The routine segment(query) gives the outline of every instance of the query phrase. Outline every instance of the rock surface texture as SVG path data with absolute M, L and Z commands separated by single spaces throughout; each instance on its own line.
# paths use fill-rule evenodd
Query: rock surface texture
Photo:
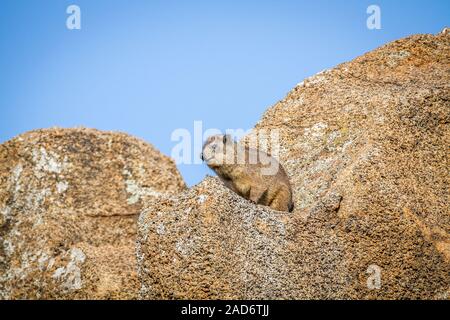
M 135 249 L 136 233 L 136 222 L 143 200 L 180 192 L 185 188 L 184 183 L 172 161 L 149 145 L 125 134 L 104 132 L 86 129 L 49 129 L 29 132 L 0 145 L 0 299 L 131 299 L 136 298 L 140 287 L 137 276 Z
M 390 43 L 354 60 L 318 74 L 297 85 L 284 99 L 268 109 L 249 137 L 262 130 L 278 130 L 280 138 L 279 159 L 290 177 L 294 189 L 295 210 L 292 214 L 274 211 L 251 203 L 228 190 L 215 178 L 209 177 L 193 188 L 174 196 L 146 200 L 138 224 L 137 258 L 141 286 L 140 295 L 142 299 L 175 298 L 206 299 L 212 298 L 255 299 L 378 299 L 420 298 L 427 299 L 448 299 L 450 284 L 449 142 L 450 138 L 450 34 L 443 32 L 437 35 L 416 35 Z M 11 168 L 10 180 L 14 181 L 18 169 Z

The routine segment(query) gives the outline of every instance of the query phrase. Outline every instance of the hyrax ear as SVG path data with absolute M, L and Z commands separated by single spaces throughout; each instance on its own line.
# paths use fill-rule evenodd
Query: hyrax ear
M 223 136 L 223 143 L 226 144 L 227 142 L 231 142 L 232 140 L 232 136 L 229 134 L 227 134 Z

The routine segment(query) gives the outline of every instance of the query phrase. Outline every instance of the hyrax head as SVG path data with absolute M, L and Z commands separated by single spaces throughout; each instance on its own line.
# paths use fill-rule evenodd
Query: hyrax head
M 224 135 L 220 134 L 208 137 L 203 146 L 202 152 L 200 156 L 203 161 L 211 168 L 216 168 L 221 166 L 226 163 L 230 163 L 230 155 L 235 154 L 233 153 L 234 147 L 234 141 L 230 135 Z

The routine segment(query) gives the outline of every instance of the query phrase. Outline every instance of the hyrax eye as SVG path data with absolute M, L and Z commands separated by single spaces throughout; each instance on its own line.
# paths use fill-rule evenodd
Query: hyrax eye
M 226 144 L 227 140 L 227 135 L 224 135 L 223 138 L 223 144 Z

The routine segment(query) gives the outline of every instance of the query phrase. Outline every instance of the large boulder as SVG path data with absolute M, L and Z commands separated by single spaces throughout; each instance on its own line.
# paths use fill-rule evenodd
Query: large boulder
M 240 299 L 327 299 L 332 298 L 393 299 L 406 298 L 445 299 L 449 297 L 450 279 L 449 143 L 450 139 L 450 34 L 444 32 L 437 35 L 416 35 L 390 43 L 370 53 L 304 80 L 283 99 L 268 110 L 244 142 L 262 130 L 278 130 L 280 141 L 278 156 L 293 183 L 295 210 L 292 214 L 274 211 L 251 203 L 227 189 L 215 178 L 208 178 L 193 188 L 174 197 L 146 200 L 138 224 L 138 266 L 141 285 L 141 298 Z
M 0 145 L 0 298 L 7 299 L 110 299 L 136 299 L 139 286 L 136 269 L 135 246 L 137 217 L 141 209 L 142 200 L 177 193 L 185 187 L 181 177 L 172 161 L 151 146 L 126 134 L 84 129 L 49 129 L 29 132 Z

